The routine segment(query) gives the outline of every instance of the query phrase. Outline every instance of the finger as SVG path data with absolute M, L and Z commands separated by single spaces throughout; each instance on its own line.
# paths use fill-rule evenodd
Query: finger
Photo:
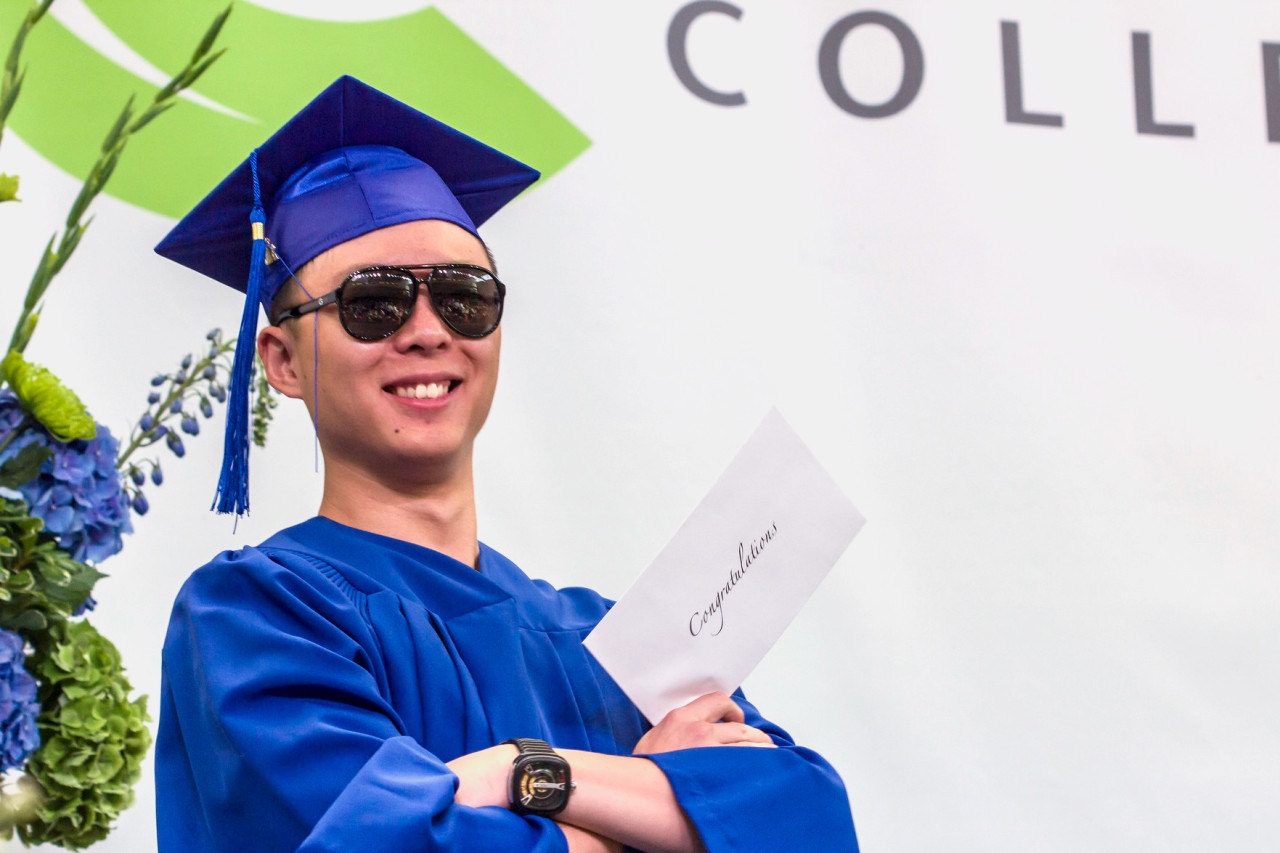
M 726 722 L 741 723 L 744 719 L 744 715 L 740 707 L 726 694 L 722 692 L 713 692 L 704 695 L 687 704 L 684 709 L 697 719 L 707 722 Z
M 759 744 L 772 744 L 772 740 L 765 732 L 748 725 L 736 723 L 722 723 L 717 726 L 717 735 L 720 742 L 724 744 L 734 744 L 747 742 Z

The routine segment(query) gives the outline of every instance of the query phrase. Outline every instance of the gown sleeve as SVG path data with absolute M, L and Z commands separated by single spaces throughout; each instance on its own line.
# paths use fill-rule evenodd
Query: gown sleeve
M 859 849 L 846 790 L 837 772 L 816 752 L 796 745 L 784 730 L 763 718 L 739 690 L 733 697 L 743 710 L 747 724 L 765 731 L 778 747 L 772 750 L 755 747 L 710 747 L 642 755 L 664 771 L 678 802 L 697 829 L 708 853 L 770 853 L 781 850 L 810 850 L 828 853 L 858 853 Z
M 368 850 L 402 853 L 451 850 L 568 851 L 563 833 L 551 820 L 518 816 L 502 808 L 471 808 L 454 804 L 457 778 L 440 759 L 407 735 L 378 685 L 376 641 L 350 600 L 323 574 L 285 566 L 254 549 L 227 553 L 193 575 L 177 598 L 165 644 L 161 728 L 157 744 L 158 830 L 161 853 L 309 853 Z

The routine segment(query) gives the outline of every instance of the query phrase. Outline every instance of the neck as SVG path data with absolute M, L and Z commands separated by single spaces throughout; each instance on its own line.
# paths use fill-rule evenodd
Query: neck
M 472 471 L 469 459 L 445 476 L 418 478 L 411 480 L 389 480 L 372 477 L 343 463 L 326 460 L 324 492 L 319 511 L 320 515 L 342 524 L 430 548 L 473 567 L 477 565 L 479 551 Z

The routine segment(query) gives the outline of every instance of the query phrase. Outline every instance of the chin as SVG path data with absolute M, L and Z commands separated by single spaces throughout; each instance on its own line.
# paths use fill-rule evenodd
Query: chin
M 470 443 L 463 444 L 451 442 L 424 442 L 420 445 L 399 448 L 387 462 L 389 470 L 396 472 L 401 478 L 424 479 L 434 479 L 443 474 L 451 474 L 470 466 L 472 456 Z

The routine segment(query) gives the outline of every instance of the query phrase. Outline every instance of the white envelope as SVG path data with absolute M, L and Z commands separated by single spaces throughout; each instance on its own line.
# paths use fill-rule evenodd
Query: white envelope
M 778 412 L 772 409 L 714 486 L 653 562 L 583 643 L 653 724 L 669 712 L 710 691 L 733 692 L 766 654 L 865 524 L 861 515 Z

